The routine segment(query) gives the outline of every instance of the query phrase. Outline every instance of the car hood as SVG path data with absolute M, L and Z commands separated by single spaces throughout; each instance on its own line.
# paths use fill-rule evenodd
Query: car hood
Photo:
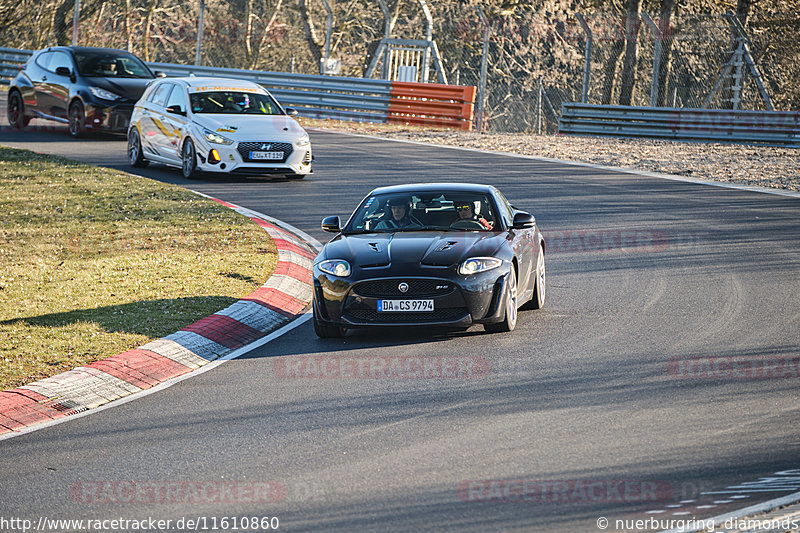
M 118 78 L 96 77 L 88 77 L 87 80 L 90 85 L 105 89 L 133 101 L 139 100 L 148 85 L 153 80 L 149 78 Z
M 360 267 L 388 266 L 392 264 L 421 264 L 435 266 L 449 266 L 457 264 L 470 257 L 481 256 L 492 256 L 497 252 L 503 241 L 503 233 L 489 232 L 443 232 L 422 231 L 416 232 L 378 233 L 337 236 L 325 246 L 324 255 L 326 259 L 345 259 Z
M 219 114 L 194 114 L 193 121 L 200 126 L 235 140 L 294 140 L 307 133 L 292 117 L 285 115 L 241 115 Z

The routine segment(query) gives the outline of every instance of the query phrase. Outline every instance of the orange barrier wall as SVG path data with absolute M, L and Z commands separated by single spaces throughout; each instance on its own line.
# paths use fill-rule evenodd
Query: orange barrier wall
M 425 83 L 403 82 L 392 81 L 391 88 L 388 122 L 427 126 L 441 126 L 467 130 L 471 130 L 473 126 L 473 117 L 476 94 L 476 86 L 461 86 Z

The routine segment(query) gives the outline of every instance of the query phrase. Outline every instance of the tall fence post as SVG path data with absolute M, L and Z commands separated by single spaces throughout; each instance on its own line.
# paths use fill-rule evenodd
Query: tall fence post
M 651 88 L 649 107 L 656 107 L 658 100 L 658 93 L 660 69 L 660 65 L 662 52 L 663 34 L 656 24 L 647 13 L 643 10 L 641 17 L 652 32 L 654 36 L 655 42 Z
M 324 56 L 320 61 L 320 74 L 325 74 L 326 70 L 327 62 L 330 57 L 330 53 L 333 24 L 333 12 L 328 0 L 322 0 L 324 6 L 327 14 L 326 19 L 326 29 L 323 54 Z
M 204 29 L 205 1 L 206 0 L 200 0 L 200 8 L 198 18 L 198 25 L 196 45 L 195 55 L 195 59 L 194 63 L 197 67 L 201 65 L 201 58 L 202 44 Z
M 591 69 L 591 56 L 593 45 L 593 34 L 585 19 L 581 13 L 577 13 L 576 16 L 583 29 L 586 34 L 586 42 L 585 59 L 583 80 L 582 93 L 582 103 L 588 103 L 588 97 Z
M 536 130 L 538 135 L 542 135 L 542 98 L 543 90 L 542 79 L 540 76 L 537 81 L 537 102 L 536 125 Z
M 483 131 L 484 122 L 486 94 L 487 78 L 487 69 L 490 29 L 488 21 L 481 6 L 475 6 L 484 27 L 483 32 L 483 41 L 479 85 L 477 98 L 476 123 L 476 131 L 480 132 Z
M 72 36 L 72 46 L 78 46 L 79 38 L 79 29 L 80 7 L 80 0 L 75 0 L 74 5 L 73 19 Z
M 418 0 L 426 20 L 426 39 L 430 44 L 433 38 L 432 34 L 433 18 L 425 0 Z M 420 78 L 424 84 L 429 81 L 429 74 L 431 55 L 430 45 L 425 48 L 422 69 L 422 75 Z

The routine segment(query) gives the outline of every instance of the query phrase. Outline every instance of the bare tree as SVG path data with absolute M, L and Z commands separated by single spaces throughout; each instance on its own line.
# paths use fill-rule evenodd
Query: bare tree
M 671 63 L 673 43 L 673 30 L 671 22 L 672 14 L 675 7 L 675 0 L 661 0 L 661 2 L 658 25 L 662 41 L 661 55 L 659 65 L 659 78 L 657 98 L 657 106 L 662 107 L 666 105 L 667 97 L 668 83 L 671 73 Z
M 626 4 L 627 8 L 626 13 L 625 38 L 625 53 L 624 57 L 619 100 L 619 105 L 631 105 L 632 97 L 636 81 L 636 68 L 638 45 L 638 37 L 641 24 L 641 0 L 627 0 Z
M 303 21 L 303 28 L 307 45 L 313 59 L 318 63 L 322 55 L 322 49 L 324 45 L 324 37 L 321 38 L 318 34 L 312 14 L 310 11 L 307 0 L 300 0 L 298 5 Z

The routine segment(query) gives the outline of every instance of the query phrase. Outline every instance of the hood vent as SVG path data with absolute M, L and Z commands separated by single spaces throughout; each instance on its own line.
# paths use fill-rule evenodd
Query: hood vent
M 456 242 L 458 241 L 448 241 L 444 243 L 436 250 L 439 251 L 443 251 L 448 250 L 458 243 Z
M 371 242 L 367 244 L 376 252 L 380 253 L 383 251 L 383 247 L 381 243 L 377 242 Z

